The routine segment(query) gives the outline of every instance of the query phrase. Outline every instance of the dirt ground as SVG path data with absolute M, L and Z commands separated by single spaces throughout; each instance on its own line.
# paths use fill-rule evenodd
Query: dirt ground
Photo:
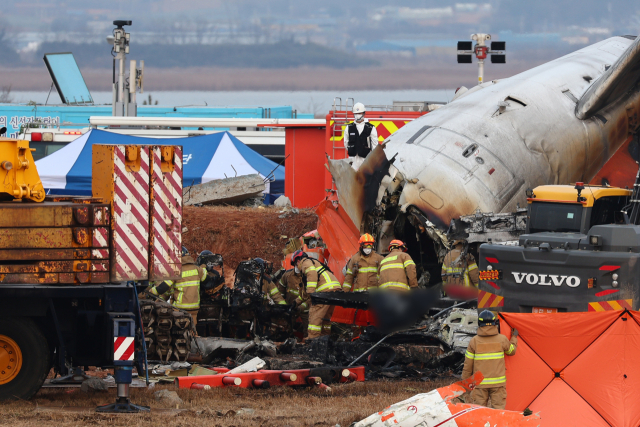
M 157 386 L 153 389 L 132 389 L 132 402 L 152 407 L 151 413 L 128 415 L 109 415 L 92 412 L 95 406 L 114 402 L 116 389 L 94 394 L 85 394 L 78 389 L 43 389 L 29 401 L 0 402 L 0 426 L 29 427 L 48 425 L 81 426 L 91 425 L 131 427 L 145 425 L 160 425 L 167 427 L 218 426 L 222 427 L 287 426 L 346 426 L 388 406 L 417 394 L 453 383 L 455 379 L 436 382 L 381 381 L 333 385 L 331 392 L 308 388 L 275 387 L 267 390 L 234 388 L 214 389 L 209 391 L 184 389 L 176 391 L 184 403 L 179 410 L 163 408 L 155 401 L 153 392 L 163 389 L 175 390 L 173 386 Z M 236 414 L 241 408 L 247 408 L 243 414 Z
M 296 214 L 290 211 L 283 214 L 279 208 L 272 207 L 261 207 L 207 206 L 201 207 L 185 206 L 183 225 L 189 229 L 183 236 L 183 243 L 193 255 L 206 249 L 222 255 L 224 260 L 225 272 L 233 273 L 239 262 L 248 258 L 260 257 L 274 263 L 274 268 L 279 268 L 283 259 L 283 250 L 288 238 L 298 237 L 307 232 L 317 228 L 317 216 L 312 210 L 301 210 Z M 285 218 L 279 217 L 286 214 Z

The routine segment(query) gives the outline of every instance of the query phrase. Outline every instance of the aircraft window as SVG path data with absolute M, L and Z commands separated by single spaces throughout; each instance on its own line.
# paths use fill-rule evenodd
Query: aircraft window
M 478 144 L 474 143 L 473 143 L 464 150 L 462 154 L 466 159 L 478 149 Z

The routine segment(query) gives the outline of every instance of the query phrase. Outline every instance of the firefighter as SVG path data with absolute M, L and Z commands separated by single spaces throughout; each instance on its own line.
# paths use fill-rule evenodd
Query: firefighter
M 196 263 L 189 253 L 186 247 L 182 246 L 182 267 L 181 278 L 175 281 L 167 280 L 153 286 L 150 290 L 151 293 L 158 296 L 166 301 L 171 297 L 171 302 L 174 307 L 188 311 L 192 317 L 194 329 L 197 323 L 197 315 L 200 305 L 200 283 L 207 278 L 207 270 L 196 265 Z
M 490 310 L 484 310 L 478 317 L 478 327 L 477 335 L 472 338 L 467 348 L 462 376 L 463 380 L 480 371 L 484 377 L 483 381 L 475 387 L 470 396 L 473 404 L 488 406 L 488 402 L 491 401 L 490 407 L 496 409 L 504 409 L 507 395 L 506 386 L 506 373 L 504 356 L 514 356 L 516 352 L 518 331 L 513 328 L 511 340 L 500 334 L 497 325 L 497 317 Z
M 297 273 L 302 274 L 303 281 L 306 285 L 306 294 L 329 292 L 335 292 L 341 290 L 340 284 L 331 271 L 324 265 L 316 260 L 309 258 L 305 252 L 298 250 L 293 254 L 291 259 Z M 319 304 L 310 306 L 308 332 L 308 339 L 316 338 L 322 335 L 329 335 L 331 331 L 331 326 L 330 319 L 334 310 L 334 305 Z
M 383 257 L 372 250 L 375 243 L 373 236 L 367 233 L 361 236 L 359 240 L 360 250 L 354 254 L 347 264 L 345 278 L 342 289 L 346 292 L 353 290 L 353 292 L 359 292 L 371 290 L 375 290 L 378 286 L 378 269 Z
M 294 268 L 289 270 L 286 270 L 279 280 L 278 287 L 286 289 L 285 294 L 285 299 L 288 304 L 296 307 L 296 311 L 302 322 L 302 331 L 303 336 L 307 336 L 307 330 L 309 319 L 310 296 L 304 291 L 302 278 L 300 274 L 296 272 Z
M 391 240 L 389 247 L 389 253 L 380 263 L 378 274 L 379 276 L 379 284 L 378 288 L 381 290 L 391 290 L 399 292 L 408 292 L 412 288 L 418 288 L 416 266 L 410 255 L 406 253 L 407 249 L 406 245 L 400 240 Z
M 276 285 L 274 284 L 269 275 L 264 272 L 265 268 L 265 261 L 261 258 L 255 258 L 254 261 L 258 263 L 261 267 L 262 271 L 262 291 L 266 302 L 270 299 L 276 304 L 285 305 L 286 301 Z
M 357 171 L 364 161 L 366 157 L 378 144 L 378 136 L 376 128 L 365 119 L 366 107 L 361 103 L 356 103 L 353 108 L 354 122 L 348 124 L 344 132 L 344 145 L 347 150 L 348 156 L 353 168 Z
M 456 286 L 477 287 L 479 280 L 479 273 L 475 258 L 472 254 L 464 252 L 464 241 L 460 240 L 454 240 L 453 247 L 446 255 L 442 265 L 442 276 L 445 287 L 450 286 Z

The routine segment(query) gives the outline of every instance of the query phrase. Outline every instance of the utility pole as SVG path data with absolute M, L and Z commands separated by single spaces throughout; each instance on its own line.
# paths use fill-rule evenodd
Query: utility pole
M 491 40 L 491 34 L 477 33 L 470 36 L 471 40 L 476 41 L 475 47 L 472 41 L 459 41 L 457 44 L 457 63 L 472 63 L 472 55 L 475 55 L 478 61 L 478 84 L 482 84 L 484 80 L 484 61 L 489 54 L 492 63 L 506 63 L 506 56 L 504 51 L 506 50 L 506 42 L 502 41 L 491 42 L 491 49 L 486 44 L 487 41 Z
M 136 92 L 139 86 L 142 94 L 142 84 L 144 65 L 144 61 L 140 61 L 141 65 L 141 69 L 137 69 L 135 60 L 130 61 L 129 74 L 129 81 L 127 82 L 125 78 L 125 65 L 126 55 L 129 54 L 130 34 L 124 30 L 124 26 L 128 26 L 132 25 L 132 21 L 128 20 L 117 20 L 112 22 L 116 27 L 113 31 L 113 36 L 107 37 L 107 42 L 113 46 L 112 51 L 114 55 L 113 64 L 112 97 L 112 116 L 137 116 Z M 118 76 L 116 81 L 116 62 L 118 62 Z

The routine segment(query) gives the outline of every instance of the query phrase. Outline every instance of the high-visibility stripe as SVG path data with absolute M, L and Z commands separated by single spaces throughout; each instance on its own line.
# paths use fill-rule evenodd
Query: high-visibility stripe
M 466 357 L 473 360 L 474 358 L 475 360 L 475 354 L 473 353 L 471 353 L 468 351 L 465 352 L 465 357 Z
M 286 305 L 287 304 L 286 301 L 283 300 L 283 301 L 278 302 L 278 304 L 282 305 Z
M 389 269 L 404 269 L 404 268 L 403 264 L 397 263 L 392 263 L 394 264 L 389 264 L 381 267 L 379 271 L 383 271 Z
M 473 263 L 468 266 L 468 270 L 470 271 L 478 268 L 477 264 Z
M 506 382 L 506 376 L 501 376 L 503 377 L 488 378 L 484 378 L 481 384 L 497 384 L 501 383 Z
M 515 346 L 512 344 L 510 344 L 510 346 L 506 353 L 507 355 L 511 355 L 515 350 Z
M 190 281 L 188 282 L 184 282 L 176 284 L 175 288 L 179 289 L 187 287 L 197 286 L 201 285 L 199 281 Z
M 321 292 L 327 289 L 333 290 L 332 289 L 340 288 L 341 287 L 339 283 L 340 282 L 328 282 L 330 283 L 326 283 L 320 286 L 316 289 L 317 292 Z
M 348 274 L 352 275 L 353 273 L 351 269 L 347 269 L 346 272 Z
M 286 291 L 297 296 L 299 296 L 299 291 L 295 289 L 289 289 Z
M 496 353 L 489 353 L 475 354 L 475 360 L 487 360 L 500 359 L 504 359 L 504 352 L 500 352 Z
M 360 289 L 355 289 L 354 292 L 361 292 L 368 291 L 369 288 L 358 288 Z
M 315 325 L 309 324 L 308 326 L 308 330 L 317 331 L 321 331 L 321 325 Z
M 330 324 L 328 325 L 323 325 L 323 329 L 327 329 L 329 330 L 331 329 L 331 325 Z
M 359 269 L 359 273 L 375 273 L 377 272 L 377 268 L 375 267 L 364 267 Z
M 273 296 L 274 295 L 277 293 L 279 293 L 278 289 L 274 287 L 275 288 L 272 288 L 269 292 L 269 294 Z
M 410 265 L 415 265 L 415 264 L 412 260 L 408 260 L 403 263 L 403 264 L 405 268 Z
M 192 269 L 190 270 L 186 270 L 182 272 L 182 278 L 185 278 L 198 275 L 198 269 Z
M 347 283 L 344 283 L 342 287 L 344 288 L 342 289 L 349 290 L 351 289 L 351 284 Z
M 308 308 L 308 304 L 306 302 L 301 302 L 303 303 L 299 304 L 305 308 Z
M 315 288 L 317 286 L 317 282 L 307 282 L 307 286 L 308 288 L 311 287 Z
M 174 307 L 182 309 L 194 309 L 199 308 L 200 304 L 199 302 L 193 303 L 178 303 L 176 300 L 173 305 Z
M 392 261 L 397 259 L 397 255 L 395 256 L 388 257 L 382 260 L 380 264 L 383 264 L 387 262 Z
M 463 269 L 459 268 L 447 267 L 446 269 L 447 273 L 455 273 L 462 272 Z
M 381 289 L 385 289 L 391 287 L 402 288 L 400 289 L 410 290 L 410 287 L 406 284 L 399 282 L 387 282 L 385 283 L 380 285 L 379 288 Z

